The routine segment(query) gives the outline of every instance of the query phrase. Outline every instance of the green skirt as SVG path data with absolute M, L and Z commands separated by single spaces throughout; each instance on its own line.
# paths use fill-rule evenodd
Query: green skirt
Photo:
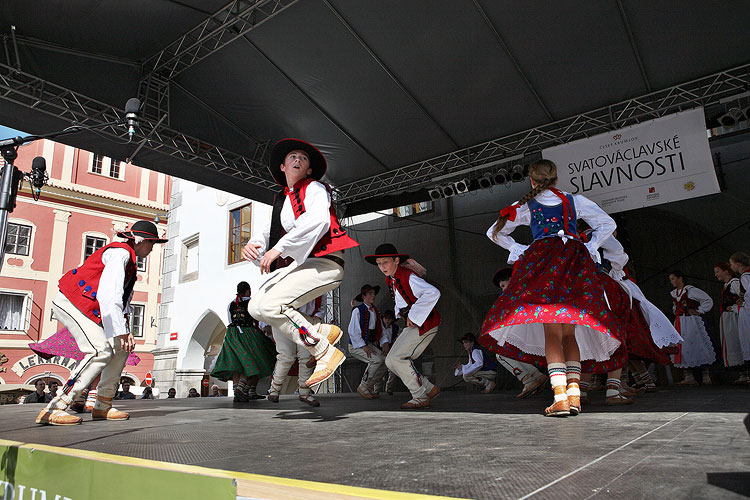
M 219 380 L 226 381 L 232 379 L 233 373 L 240 373 L 248 377 L 258 376 L 262 378 L 273 374 L 276 357 L 275 343 L 254 327 L 250 326 L 237 327 L 231 324 L 227 329 L 221 352 L 219 354 L 211 375 Z

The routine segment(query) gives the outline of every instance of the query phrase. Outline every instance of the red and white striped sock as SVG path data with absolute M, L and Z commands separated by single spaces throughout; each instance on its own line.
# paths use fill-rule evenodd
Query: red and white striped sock
M 581 393 L 579 385 L 581 376 L 581 363 L 577 361 L 567 361 L 566 364 L 567 392 L 566 390 L 568 396 L 580 396 Z
M 567 400 L 567 395 L 566 391 L 567 385 L 567 380 L 566 367 L 565 363 L 548 363 L 548 372 L 551 385 L 555 394 L 554 399 L 555 402 Z M 556 387 L 561 387 L 563 390 L 555 390 Z

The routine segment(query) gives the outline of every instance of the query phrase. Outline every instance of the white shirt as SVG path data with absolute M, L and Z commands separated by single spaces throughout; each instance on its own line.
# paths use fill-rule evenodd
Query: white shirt
M 393 329 L 394 323 L 391 323 L 391 326 L 386 327 L 384 323 L 382 325 L 382 333 L 380 339 L 380 347 L 387 343 L 392 345 L 393 339 Z
M 474 347 L 467 363 L 462 365 L 454 371 L 454 375 L 458 376 L 459 374 L 464 375 L 470 375 L 482 369 L 484 363 L 482 350 L 480 348 Z
M 353 348 L 361 348 L 365 346 L 362 331 L 360 324 L 360 313 L 359 308 L 353 308 L 348 330 L 349 335 Z M 369 313 L 369 319 L 368 330 L 375 330 L 377 321 L 375 312 L 373 306 L 368 306 Z
M 424 322 L 437 303 L 441 295 L 438 289 L 431 285 L 415 274 L 410 274 L 409 283 L 412 293 L 417 299 L 409 311 L 408 318 L 416 325 L 421 326 Z M 406 301 L 400 294 L 397 288 L 394 288 L 395 310 L 395 316 L 399 315 L 400 310 L 409 307 Z
M 315 308 L 315 304 L 316 300 L 313 300 L 307 303 L 298 309 L 300 312 L 309 316 L 313 316 L 317 317 L 322 320 L 325 320 L 326 310 L 326 304 L 327 300 L 324 294 L 321 299 L 321 303 L 319 308 L 316 312 Z
M 112 338 L 117 336 L 126 335 L 128 331 L 124 315 L 128 311 L 127 307 L 132 297 L 132 292 L 127 302 L 123 305 L 125 270 L 130 258 L 130 254 L 125 248 L 109 248 L 101 256 L 104 267 L 100 279 L 96 297 L 99 304 L 102 323 L 106 338 Z
M 576 218 L 585 220 L 593 230 L 590 241 L 585 244 L 594 260 L 599 263 L 598 250 L 605 240 L 609 238 L 616 228 L 616 222 L 594 202 L 581 195 L 572 195 L 576 211 Z M 531 219 L 530 210 L 527 203 L 517 208 L 515 221 L 508 220 L 493 240 L 492 234 L 497 221 L 490 227 L 486 234 L 494 242 L 510 252 L 507 263 L 512 264 L 524 253 L 528 246 L 517 243 L 510 235 L 519 225 L 530 225 Z M 540 204 L 548 206 L 556 206 L 562 203 L 559 197 L 549 190 L 545 190 L 534 198 Z M 568 237 L 563 237 L 564 241 Z
M 609 236 L 602 244 L 600 248 L 602 249 L 604 258 L 610 261 L 612 268 L 610 272 L 611 277 L 617 280 L 621 280 L 625 275 L 624 268 L 627 263 L 629 258 L 620 242 L 613 236 Z
M 322 183 L 313 180 L 307 187 L 304 202 L 305 212 L 296 220 L 289 196 L 285 197 L 280 216 L 282 226 L 286 234 L 272 247 L 281 253 L 282 258 L 292 257 L 300 266 L 307 259 L 314 247 L 330 228 L 330 209 L 331 199 L 328 191 Z M 271 220 L 269 220 L 263 230 L 260 238 L 251 239 L 251 243 L 260 245 L 260 253 L 256 263 L 259 263 L 262 256 L 268 248 L 270 236 Z
M 678 290 L 676 288 L 670 293 L 672 297 L 677 299 L 678 301 L 685 297 L 686 297 L 699 302 L 697 310 L 699 314 L 704 314 L 711 310 L 713 305 L 713 301 L 707 293 L 691 285 L 686 285 L 678 294 Z M 673 303 L 673 313 L 676 313 L 676 304 Z

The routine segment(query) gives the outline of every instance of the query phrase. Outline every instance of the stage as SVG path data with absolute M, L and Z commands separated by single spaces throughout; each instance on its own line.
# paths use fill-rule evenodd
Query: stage
M 639 397 L 631 407 L 604 407 L 602 393 L 593 393 L 593 401 L 580 416 L 557 419 L 542 417 L 541 412 L 550 399 L 550 393 L 518 402 L 510 390 L 487 395 L 463 392 L 445 392 L 435 399 L 430 410 L 403 412 L 397 407 L 408 398 L 402 393 L 367 402 L 355 394 L 323 395 L 320 408 L 310 408 L 288 395 L 277 405 L 264 400 L 234 405 L 230 398 L 120 401 L 118 407 L 132 413 L 127 422 L 92 422 L 87 414 L 82 425 L 73 427 L 41 427 L 33 422 L 42 405 L 0 406 L 0 439 L 247 473 L 343 485 L 336 493 L 308 498 L 410 498 L 385 492 L 365 494 L 348 486 L 417 494 L 476 499 L 565 498 L 742 498 L 750 493 L 750 438 L 742 422 L 750 408 L 750 388 L 723 386 L 703 388 L 669 388 Z M 237 498 L 281 498 L 245 487 Z

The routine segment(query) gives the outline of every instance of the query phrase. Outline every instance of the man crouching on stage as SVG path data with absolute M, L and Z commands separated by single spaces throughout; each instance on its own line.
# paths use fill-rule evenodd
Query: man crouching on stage
M 261 237 L 248 242 L 242 250 L 244 259 L 259 262 L 261 274 L 270 273 L 253 295 L 248 307 L 250 315 L 307 349 L 316 361 L 315 370 L 305 383 L 308 388 L 327 380 L 345 360 L 344 354 L 333 346 L 341 337 L 341 330 L 338 326 L 325 324 L 318 318 L 300 312 L 298 308 L 340 286 L 344 272 L 343 250 L 358 246 L 357 242 L 350 238 L 340 226 L 333 208 L 330 187 L 318 181 L 325 174 L 327 166 L 325 158 L 319 150 L 306 142 L 295 139 L 284 139 L 274 146 L 270 159 L 270 170 L 276 182 L 284 188 L 274 202 L 272 216 Z M 283 264 L 292 264 L 278 270 Z
M 137 257 L 145 258 L 156 243 L 163 243 L 168 240 L 159 238 L 157 227 L 150 221 L 139 221 L 133 224 L 130 231 L 118 233 L 119 237 L 126 238 L 127 242 L 116 242 L 106 245 L 89 256 L 80 267 L 70 270 L 59 280 L 59 292 L 51 303 L 55 316 L 69 331 L 85 356 L 60 392 L 37 417 L 36 423 L 52 425 L 76 425 L 82 422 L 82 418 L 68 414 L 66 410 L 81 392 L 101 373 L 101 378 L 97 388 L 97 399 L 92 411 L 92 420 L 124 420 L 130 418 L 127 413 L 112 408 L 112 400 L 129 354 L 135 347 L 133 336 L 129 333 L 124 313 L 129 304 L 137 277 Z

